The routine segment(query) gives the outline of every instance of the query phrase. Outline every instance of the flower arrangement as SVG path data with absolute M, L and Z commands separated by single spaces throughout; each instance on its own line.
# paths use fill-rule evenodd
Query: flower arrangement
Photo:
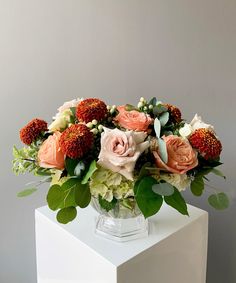
M 13 147 L 13 170 L 15 174 L 30 172 L 37 176 L 43 176 L 42 180 L 36 182 L 30 187 L 17 194 L 21 197 L 29 195 L 37 190 L 38 186 L 45 182 L 50 182 L 50 186 L 47 196 L 47 202 L 50 209 L 57 212 L 57 220 L 64 224 L 73 220 L 77 214 L 76 206 L 83 208 L 91 203 L 91 197 L 97 199 L 102 209 L 108 211 L 118 204 L 132 211 L 136 204 L 146 218 L 156 214 L 165 202 L 184 215 L 188 215 L 187 205 L 182 195 L 182 191 L 189 187 L 195 196 L 201 196 L 209 181 L 207 174 L 212 173 L 225 178 L 221 171 L 217 167 L 222 164 L 219 159 L 223 147 L 212 126 L 203 122 L 200 116 L 196 114 L 190 124 L 182 119 L 181 111 L 176 107 L 170 104 L 165 104 L 153 98 L 148 102 L 142 97 L 136 106 L 128 104 L 116 107 L 107 105 L 98 98 L 77 99 L 64 103 L 59 109 L 52 123 L 48 126 L 47 122 L 38 118 L 31 121 L 20 130 L 20 139 L 26 146 L 20 149 Z M 223 192 L 214 193 L 208 197 L 209 204 L 219 210 L 228 207 L 229 201 L 227 195 Z

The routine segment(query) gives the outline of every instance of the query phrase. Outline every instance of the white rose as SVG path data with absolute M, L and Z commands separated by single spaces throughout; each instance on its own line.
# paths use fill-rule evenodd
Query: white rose
M 199 115 L 197 114 L 196 113 L 190 124 L 191 128 L 192 126 L 192 131 L 194 131 L 200 128 L 205 128 L 213 131 L 214 133 L 214 127 L 212 125 L 208 124 L 207 125 L 204 121 L 203 123 L 201 116 L 197 116 Z
M 191 134 L 193 131 L 192 126 L 189 124 L 185 123 L 184 126 L 185 127 L 180 128 L 179 133 L 183 138 L 188 138 Z
M 53 132 L 58 131 L 60 131 L 66 128 L 70 122 L 70 119 L 72 115 L 72 113 L 70 109 L 67 109 L 60 113 L 56 116 L 54 121 L 48 126 L 49 131 Z
M 72 107 L 76 107 L 83 99 L 84 98 L 79 99 L 81 98 L 76 98 L 78 99 L 74 99 L 70 101 L 65 102 L 63 105 L 58 108 L 58 112 L 60 113 L 67 109 L 71 108 Z
M 190 184 L 191 180 L 187 175 L 188 174 L 168 174 L 164 173 L 160 175 L 160 179 L 165 181 L 169 183 L 175 187 L 180 191 L 184 191 Z
M 104 127 L 104 131 L 101 136 L 101 150 L 99 156 L 98 164 L 103 167 L 109 169 L 114 172 L 118 172 L 126 178 L 133 181 L 133 173 L 136 161 L 143 152 L 149 147 L 149 141 L 144 141 L 147 135 L 145 132 L 125 131 L 127 132 L 122 131 L 118 129 L 109 129 Z

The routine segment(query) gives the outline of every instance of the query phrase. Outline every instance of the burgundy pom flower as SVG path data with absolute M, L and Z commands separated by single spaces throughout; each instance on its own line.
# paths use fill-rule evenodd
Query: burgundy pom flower
M 47 122 L 46 122 L 43 120 L 36 118 L 32 120 L 25 126 L 20 130 L 20 137 L 21 141 L 27 145 L 29 145 L 38 138 L 38 137 L 42 132 L 47 131 Z
M 197 149 L 204 159 L 208 160 L 209 159 L 215 159 L 219 157 L 222 150 L 222 146 L 221 142 L 217 139 L 214 133 L 210 130 L 204 128 L 200 128 L 200 129 L 195 130 L 191 136 L 190 135 L 189 140 L 192 145 L 195 149 Z
M 102 101 L 98 99 L 94 98 L 90 98 L 88 99 L 82 100 L 78 105 L 76 111 L 76 115 L 79 121 L 87 123 L 90 122 L 95 119 L 95 120 L 99 121 L 103 120 L 106 116 L 107 114 L 107 108 L 106 104 Z
M 59 142 L 62 152 L 67 156 L 73 159 L 80 158 L 88 152 L 91 148 L 93 144 L 93 135 L 90 131 L 88 127 L 82 124 L 75 124 L 66 129 L 62 134 Z
M 181 115 L 181 111 L 176 106 L 169 104 L 164 104 L 165 107 L 167 107 L 168 111 L 170 115 L 170 116 L 169 120 L 174 123 L 180 123 L 182 119 Z

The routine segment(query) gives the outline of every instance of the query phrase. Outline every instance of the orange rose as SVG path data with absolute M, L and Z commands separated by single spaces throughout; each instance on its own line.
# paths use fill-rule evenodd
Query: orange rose
M 174 135 L 170 135 L 168 136 L 164 136 L 163 139 L 166 143 L 167 150 L 168 156 L 168 160 L 167 164 L 164 163 L 157 152 L 155 150 L 153 153 L 156 159 L 156 163 L 157 167 L 161 169 L 165 169 L 167 171 L 172 173 L 183 174 L 190 170 L 198 165 L 197 153 L 192 147 L 188 141 L 183 139 L 180 137 Z
M 65 159 L 64 155 L 61 150 L 59 145 L 59 141 L 61 134 L 61 133 L 57 131 L 52 135 L 51 135 L 44 141 L 39 150 L 38 155 L 38 162 L 40 167 L 45 168 L 49 168 L 64 169 L 64 159 Z
M 147 131 L 147 130 L 149 126 L 153 121 L 153 120 L 149 115 L 142 112 L 139 112 L 135 110 L 130 111 L 126 111 L 124 106 L 117 107 L 119 114 L 115 117 L 115 121 L 119 123 L 120 126 L 126 129 L 137 131 Z

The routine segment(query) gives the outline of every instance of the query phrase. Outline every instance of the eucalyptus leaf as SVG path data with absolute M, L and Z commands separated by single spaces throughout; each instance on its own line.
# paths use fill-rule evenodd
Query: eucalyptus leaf
M 156 105 L 157 100 L 156 97 L 153 97 L 149 102 L 149 105 L 157 106 Z
M 159 154 L 163 162 L 166 163 L 168 162 L 168 155 L 165 141 L 161 138 L 158 138 Z
M 163 127 L 166 125 L 169 119 L 169 113 L 168 112 L 164 112 L 159 118 L 162 128 Z
M 158 118 L 155 118 L 154 123 L 154 128 L 157 138 L 161 137 L 160 136 L 161 130 L 161 124 Z
M 164 199 L 167 204 L 175 209 L 179 212 L 184 215 L 189 215 L 188 212 L 187 206 L 185 201 L 180 192 L 175 188 L 174 192 L 175 193 L 169 196 L 165 196 Z
M 57 220 L 59 223 L 66 224 L 69 222 L 70 222 L 76 218 L 77 212 L 76 208 L 74 207 L 66 207 L 68 208 L 64 208 L 58 211 L 57 216 Z
M 193 195 L 197 196 L 201 196 L 203 192 L 204 188 L 204 184 L 203 177 L 201 176 L 197 176 L 199 177 L 195 177 L 195 178 L 191 183 L 190 187 L 191 189 L 191 193 L 192 191 Z
M 226 177 L 219 169 L 213 168 L 211 172 L 218 176 L 223 177 L 225 180 L 226 178 Z
M 37 189 L 35 188 L 28 188 L 22 191 L 17 193 L 17 197 L 24 197 L 28 196 L 37 191 Z
M 166 182 L 164 183 L 162 183 L 154 184 L 152 187 L 153 192 L 160 195 L 165 196 L 169 196 L 173 194 L 174 192 L 174 187 L 170 184 Z
M 78 183 L 75 190 L 75 198 L 76 204 L 82 208 L 84 208 L 88 206 L 91 200 L 91 195 L 90 190 L 88 184 L 84 184 Z
M 210 196 L 209 195 L 208 201 L 211 206 L 218 210 L 223 210 L 229 207 L 229 199 L 227 195 L 225 193 L 221 192 L 221 193 L 214 194 Z
M 163 197 L 153 192 L 152 188 L 154 184 L 158 183 L 157 182 L 154 178 L 150 177 L 144 177 L 138 182 L 135 196 L 138 206 L 142 212 L 145 218 L 149 217 L 157 213 L 161 207 L 163 202 Z
M 60 208 L 62 201 L 63 203 L 64 198 L 64 194 L 59 185 L 52 185 L 49 190 L 47 196 L 47 202 L 50 209 L 54 211 Z
M 81 184 L 86 184 L 89 180 L 90 178 L 97 169 L 96 161 L 94 159 L 90 164 L 90 165 L 87 172 L 82 181 Z

